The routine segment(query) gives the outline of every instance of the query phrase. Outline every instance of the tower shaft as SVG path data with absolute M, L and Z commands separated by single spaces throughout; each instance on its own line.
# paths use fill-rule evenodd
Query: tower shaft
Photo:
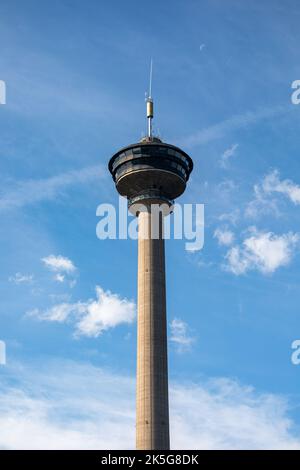
M 165 257 L 163 231 L 163 216 L 161 215 L 157 232 L 158 237 L 153 239 L 153 226 L 154 222 L 151 217 L 151 208 L 150 204 L 145 211 L 139 213 L 138 217 L 139 229 L 138 252 L 138 312 L 137 365 L 136 414 L 136 448 L 144 450 L 159 449 L 168 450 L 170 445 L 169 440 L 169 419 L 168 386 L 167 335 L 166 308 L 165 263 Z

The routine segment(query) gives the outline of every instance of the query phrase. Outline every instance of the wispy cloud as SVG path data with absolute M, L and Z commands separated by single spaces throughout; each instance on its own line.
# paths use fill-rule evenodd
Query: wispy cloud
M 32 274 L 23 274 L 19 272 L 18 272 L 14 275 L 9 277 L 8 281 L 17 284 L 31 284 L 34 280 L 34 275 Z
M 13 386 L 8 381 L 2 380 L 0 386 L 0 448 L 5 449 L 134 449 L 135 403 L 135 381 L 132 377 L 119 374 L 87 364 L 72 361 L 54 360 L 39 368 L 38 364 L 29 368 L 17 364 L 6 371 L 9 377 L 13 377 Z M 285 398 L 271 393 L 260 393 L 252 387 L 246 386 L 228 378 L 217 378 L 193 383 L 170 383 L 170 412 L 172 449 L 300 449 L 300 439 L 288 414 L 289 404 Z
M 244 128 L 257 123 L 263 120 L 275 117 L 289 111 L 291 108 L 287 106 L 277 106 L 269 108 L 262 108 L 255 111 L 249 111 L 243 114 L 236 115 L 209 127 L 200 130 L 184 138 L 180 139 L 179 145 L 190 148 L 198 145 L 207 143 L 221 138 L 225 135 L 233 131 Z
M 192 449 L 227 449 L 231 450 L 244 449 L 300 449 L 300 438 L 295 433 L 292 422 L 288 416 L 288 402 L 282 397 L 267 393 L 258 393 L 254 388 L 242 385 L 232 379 L 224 378 L 218 378 L 196 384 L 174 385 L 171 389 L 171 411 L 173 444 L 173 448 Z
M 240 217 L 240 211 L 239 209 L 235 209 L 230 212 L 225 213 L 221 214 L 218 218 L 221 222 L 227 222 L 233 224 L 231 225 L 236 225 Z
M 80 364 L 70 361 L 55 360 L 47 363 L 46 372 L 44 367 L 31 366 L 24 369 L 24 365 L 18 364 L 10 369 L 6 365 L 6 370 L 14 380 L 14 387 L 2 380 L 0 386 L 0 425 L 2 429 L 0 439 L 0 449 L 112 449 L 133 448 L 134 436 L 134 382 L 131 378 L 107 372 L 88 364 Z M 31 383 L 30 389 L 25 385 Z
M 56 282 L 63 283 L 66 281 L 69 281 L 69 285 L 72 289 L 76 284 L 76 280 L 75 278 L 78 273 L 78 271 L 72 260 L 66 257 L 59 255 L 53 255 L 54 254 L 42 258 L 41 260 L 47 268 L 51 271 L 55 273 L 54 278 L 53 278 Z
M 237 144 L 233 144 L 232 146 L 225 150 L 220 159 L 220 166 L 225 169 L 226 168 L 228 167 L 229 161 L 235 154 L 237 149 L 240 146 Z
M 279 216 L 280 214 L 279 208 L 276 199 L 268 197 L 259 183 L 254 186 L 254 197 L 247 204 L 245 210 L 245 214 L 246 218 L 255 219 L 267 215 L 271 214 L 272 215 Z
M 265 177 L 261 185 L 264 192 L 267 194 L 277 193 L 285 195 L 288 199 L 296 205 L 300 205 L 300 186 L 291 180 L 287 179 L 281 180 L 279 171 L 275 169 L 267 175 Z
M 280 174 L 278 170 L 274 169 L 264 176 L 262 180 L 254 186 L 254 198 L 247 204 L 245 212 L 246 217 L 255 218 L 272 213 L 278 216 L 280 214 L 278 202 L 276 196 L 283 195 L 291 202 L 296 205 L 300 205 L 300 186 L 289 179 L 280 180 Z
M 54 276 L 54 280 L 56 280 L 58 282 L 63 283 L 65 280 L 65 275 L 64 275 L 60 273 L 59 273 Z
M 231 230 L 218 228 L 214 231 L 214 238 L 216 238 L 218 242 L 219 245 L 227 246 L 232 244 L 234 240 L 234 234 Z
M 50 269 L 51 270 L 58 272 L 66 272 L 68 273 L 73 272 L 77 269 L 76 268 L 74 264 L 69 258 L 61 256 L 61 255 L 56 256 L 54 255 L 49 255 L 49 256 L 42 258 L 42 260 L 46 267 Z
M 171 341 L 177 345 L 177 352 L 183 352 L 189 350 L 192 344 L 196 339 L 190 334 L 189 329 L 190 331 L 188 324 L 182 320 L 178 318 L 174 318 L 170 323 L 171 331 L 170 341 Z
M 237 275 L 243 274 L 250 270 L 256 270 L 264 274 L 272 274 L 279 268 L 289 264 L 294 254 L 294 251 L 300 239 L 299 235 L 291 232 L 281 235 L 277 235 L 270 232 L 259 231 L 255 228 L 251 228 L 251 235 L 245 239 L 241 245 L 235 245 L 227 252 L 226 257 L 227 264 L 225 265 L 225 269 Z
M 96 299 L 90 299 L 86 301 L 81 301 L 74 303 L 60 303 L 44 311 L 35 309 L 27 313 L 26 316 L 35 318 L 41 321 L 45 321 L 63 323 L 67 322 L 73 325 L 75 329 L 75 336 L 97 337 L 105 331 L 118 325 L 124 323 L 132 323 L 135 318 L 135 312 L 136 308 L 134 302 L 120 296 L 109 291 L 104 291 L 100 286 L 96 286 Z
M 17 182 L 13 184 L 14 188 L 6 191 L 0 197 L 0 211 L 4 211 L 12 209 L 20 208 L 27 205 L 36 203 L 47 200 L 53 200 L 66 189 L 72 185 L 83 184 L 87 183 L 95 179 L 98 179 L 103 176 L 104 172 L 101 166 L 91 166 L 77 170 L 71 171 L 55 176 L 49 178 L 23 181 L 24 182 Z

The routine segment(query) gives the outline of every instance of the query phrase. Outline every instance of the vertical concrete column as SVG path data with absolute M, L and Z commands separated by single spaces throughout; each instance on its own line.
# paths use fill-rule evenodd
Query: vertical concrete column
M 165 277 L 165 258 L 163 232 L 163 216 L 160 217 L 158 235 L 157 240 L 150 237 L 154 222 L 151 218 L 151 207 L 138 214 L 139 224 L 138 257 L 138 309 L 137 332 L 137 379 L 136 402 L 136 448 L 144 450 L 158 449 L 168 450 L 170 445 L 169 438 L 168 372 L 167 347 L 166 300 Z

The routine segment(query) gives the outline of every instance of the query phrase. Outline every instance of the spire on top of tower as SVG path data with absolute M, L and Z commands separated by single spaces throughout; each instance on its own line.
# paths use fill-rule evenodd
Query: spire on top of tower
M 151 57 L 150 68 L 150 72 L 149 89 L 149 93 L 146 100 L 146 106 L 148 125 L 148 138 L 152 140 L 152 126 L 153 112 L 153 108 L 152 89 L 152 78 L 153 62 Z

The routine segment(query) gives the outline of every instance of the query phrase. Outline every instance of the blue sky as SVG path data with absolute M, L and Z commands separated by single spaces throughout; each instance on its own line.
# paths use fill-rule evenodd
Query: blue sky
M 154 61 L 155 129 L 164 141 L 180 145 L 194 159 L 194 170 L 186 192 L 180 201 L 205 204 L 205 244 L 201 252 L 187 253 L 184 241 L 167 240 L 167 271 L 172 443 L 177 448 L 300 448 L 299 368 L 291 363 L 291 343 L 300 337 L 299 305 L 300 191 L 300 106 L 291 104 L 291 83 L 300 78 L 299 47 L 300 6 L 296 0 L 243 2 L 226 0 L 144 2 L 50 1 L 2 1 L 0 7 L 0 78 L 7 86 L 6 104 L 0 106 L 1 223 L 0 240 L 0 340 L 6 341 L 7 365 L 0 367 L 0 426 L 4 431 L 0 441 L 1 448 L 134 448 L 134 384 L 136 341 L 135 319 L 137 247 L 134 240 L 98 240 L 96 236 L 96 208 L 102 202 L 118 204 L 118 197 L 106 166 L 111 155 L 121 147 L 139 140 L 146 127 L 144 94 L 148 85 L 150 56 Z

